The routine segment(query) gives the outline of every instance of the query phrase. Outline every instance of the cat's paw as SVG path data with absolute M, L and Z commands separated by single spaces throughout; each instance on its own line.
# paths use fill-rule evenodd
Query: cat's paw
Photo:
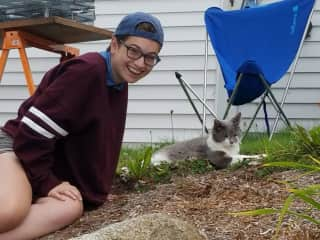
M 230 164 L 231 165 L 237 164 L 243 161 L 245 159 L 241 156 L 243 155 L 234 155 L 233 157 L 232 155 L 232 160 Z
M 231 164 L 234 164 L 245 161 L 249 161 L 249 165 L 259 165 L 261 162 L 266 156 L 266 154 L 247 155 L 238 154 L 240 155 L 235 155 L 232 157 L 232 161 Z

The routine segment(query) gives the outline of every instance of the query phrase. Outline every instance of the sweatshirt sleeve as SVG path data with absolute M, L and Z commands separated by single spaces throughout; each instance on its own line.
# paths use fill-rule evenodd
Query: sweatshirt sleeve
M 57 141 L 67 137 L 81 128 L 81 120 L 82 109 L 85 102 L 90 100 L 87 97 L 91 87 L 94 82 L 96 73 L 94 65 L 91 65 L 79 60 L 74 60 L 60 67 L 60 69 L 53 74 L 46 75 L 42 81 L 47 81 L 51 83 L 46 86 L 41 88 L 40 84 L 37 95 L 33 103 L 21 118 L 16 135 L 14 139 L 14 150 L 16 154 L 21 161 L 24 168 L 31 183 L 34 194 L 39 197 L 47 196 L 48 192 L 62 181 L 56 177 L 52 171 L 52 167 L 55 161 L 54 154 L 55 148 Z

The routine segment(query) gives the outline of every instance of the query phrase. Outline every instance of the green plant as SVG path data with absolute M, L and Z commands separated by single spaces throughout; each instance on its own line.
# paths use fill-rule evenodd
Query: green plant
M 292 131 L 288 129 L 285 129 L 273 135 L 272 141 L 269 141 L 269 136 L 265 133 L 260 133 L 252 132 L 254 133 L 249 133 L 246 138 L 242 140 L 240 147 L 240 150 L 241 154 L 251 154 L 266 153 L 270 151 L 273 151 L 273 149 L 278 149 L 278 147 L 282 145 L 282 146 L 286 145 L 291 141 L 292 137 Z
M 160 147 L 154 147 L 146 146 L 142 145 L 137 147 L 122 147 L 120 155 L 120 160 L 117 167 L 117 174 L 123 182 L 128 183 L 136 183 L 144 185 L 151 182 L 154 183 L 160 183 L 169 182 L 171 178 L 172 174 L 172 170 L 170 164 L 162 164 L 158 166 L 152 166 L 151 161 L 152 153 Z
M 149 176 L 149 170 L 151 162 L 152 151 L 152 147 L 148 147 L 143 150 L 145 151 L 140 151 L 136 152 L 136 155 L 129 158 L 126 163 L 129 172 L 129 176 L 133 179 L 135 180 L 139 180 L 145 177 Z
M 287 161 L 289 158 L 291 161 L 306 162 L 310 163 L 310 155 L 316 158 L 320 158 L 320 126 L 317 126 L 309 130 L 309 131 L 298 125 L 290 132 L 290 140 L 285 144 L 278 144 L 277 148 L 269 149 L 267 161 Z
M 173 164 L 172 167 L 175 173 L 180 176 L 186 176 L 190 174 L 202 174 L 213 170 L 213 168 L 211 164 L 206 160 L 202 160 L 200 159 L 198 160 L 193 160 L 179 161 Z
M 157 166 L 153 166 L 151 169 L 150 174 L 151 177 L 153 182 L 156 183 L 166 183 L 170 182 L 171 178 L 173 173 L 170 164 L 169 164 L 164 163 Z
M 266 134 L 260 133 L 249 133 L 246 138 L 243 139 L 240 146 L 240 150 L 241 154 L 254 154 L 258 153 L 265 152 L 266 144 L 268 144 L 268 137 Z
M 263 167 L 279 167 L 289 169 L 301 169 L 307 171 L 299 177 L 314 173 L 320 173 L 320 160 L 315 157 L 315 156 L 319 157 L 320 139 L 320 127 L 316 127 L 308 131 L 298 125 L 292 132 L 292 141 L 289 142 L 288 146 L 277 150 L 270 151 L 269 154 L 269 162 L 265 163 Z M 256 216 L 270 214 L 279 214 L 274 237 L 274 239 L 278 238 L 280 229 L 285 216 L 287 214 L 296 216 L 296 217 L 305 219 L 315 224 L 320 225 L 320 220 L 309 215 L 308 212 L 304 213 L 293 211 L 290 208 L 293 202 L 298 199 L 303 201 L 312 208 L 318 211 L 320 210 L 320 202 L 313 197 L 320 195 L 320 184 L 312 185 L 304 187 L 295 187 L 292 182 L 283 181 L 289 194 L 280 209 L 267 208 L 231 213 L 229 213 L 235 216 Z M 293 160 L 286 160 L 288 156 L 293 156 Z M 270 161 L 272 158 L 277 161 Z
M 310 206 L 318 211 L 320 210 L 320 202 L 314 199 L 314 197 L 320 195 L 320 184 L 312 185 L 303 188 L 299 188 L 291 187 L 292 183 L 284 182 L 286 184 L 289 194 L 285 201 L 280 209 L 270 208 L 265 208 L 253 210 L 237 212 L 230 213 L 231 215 L 236 216 L 256 216 L 272 214 L 278 214 L 278 219 L 277 224 L 275 228 L 275 233 L 272 239 L 276 239 L 279 237 L 279 233 L 284 219 L 285 215 L 293 215 L 299 218 L 301 218 L 311 222 L 315 224 L 320 225 L 320 219 L 317 219 L 309 215 L 307 210 L 306 213 L 297 212 L 289 209 L 294 201 L 299 199 L 310 205 Z

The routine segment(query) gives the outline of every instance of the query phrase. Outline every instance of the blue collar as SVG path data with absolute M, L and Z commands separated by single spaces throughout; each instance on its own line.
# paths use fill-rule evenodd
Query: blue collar
M 123 86 L 123 83 L 118 84 L 117 85 L 113 79 L 112 74 L 111 56 L 109 51 L 102 51 L 104 52 L 100 52 L 100 54 L 104 59 L 107 67 L 106 80 L 106 85 L 109 87 L 115 88 L 119 90 L 122 90 Z

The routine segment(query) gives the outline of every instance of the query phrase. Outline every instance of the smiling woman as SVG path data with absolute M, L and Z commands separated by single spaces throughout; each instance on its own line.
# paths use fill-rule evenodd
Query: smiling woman
M 112 56 L 112 67 L 113 65 L 112 78 L 116 84 L 130 83 L 134 83 L 148 74 L 159 61 L 158 54 L 162 47 L 163 41 L 163 31 L 160 23 L 156 18 L 148 19 L 144 13 L 138 12 L 134 14 L 135 22 L 125 17 L 116 29 L 110 45 L 110 53 Z M 143 19 L 144 16 L 147 19 Z
M 59 64 L 47 72 L 41 81 L 35 93 L 25 101 L 19 108 L 17 118 L 7 121 L 1 129 L 0 142 L 0 200 L 0 240 L 27 239 L 33 239 L 52 232 L 72 223 L 82 215 L 84 208 L 98 207 L 105 202 L 110 191 L 119 157 L 125 126 L 128 96 L 128 83 L 134 83 L 148 74 L 159 60 L 158 54 L 163 44 L 163 31 L 159 20 L 149 14 L 141 12 L 136 12 L 123 18 L 112 37 L 110 47 L 108 51 L 87 53 L 63 62 Z

